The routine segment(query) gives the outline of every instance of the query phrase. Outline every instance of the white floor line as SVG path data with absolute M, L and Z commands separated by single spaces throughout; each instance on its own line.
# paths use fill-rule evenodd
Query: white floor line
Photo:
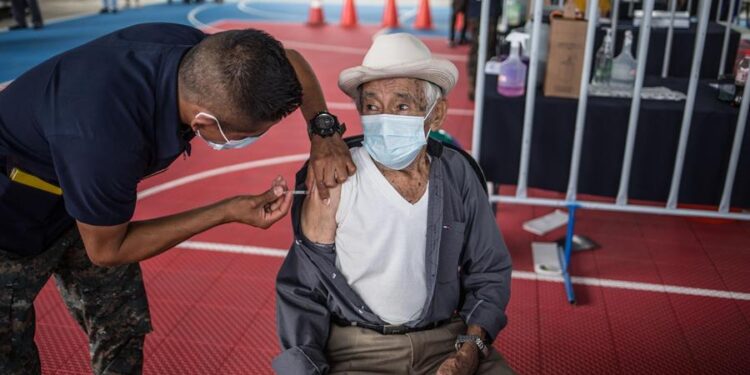
M 367 53 L 367 49 L 323 44 L 281 39 L 285 47 L 318 51 L 342 53 L 363 56 Z M 289 14 L 265 11 L 254 8 L 247 4 L 251 2 L 246 0 L 238 2 L 237 9 L 244 13 L 272 19 L 291 19 L 298 20 L 299 16 L 292 17 Z M 201 21 L 196 16 L 206 9 L 222 5 L 210 4 L 205 4 L 191 10 L 187 16 L 187 20 L 195 27 L 212 33 L 226 31 Z M 447 54 L 441 54 L 435 53 L 434 56 L 457 62 L 467 62 L 469 57 L 465 55 Z M 416 7 L 415 11 L 404 14 L 403 20 L 405 21 L 416 14 Z M 378 35 L 388 29 L 384 29 L 377 32 L 373 37 Z
M 215 7 L 221 5 L 213 4 L 205 4 L 192 9 L 188 14 L 187 17 L 188 22 L 193 26 L 208 32 L 214 33 L 218 32 L 225 31 L 224 29 L 217 28 L 205 23 L 204 23 L 197 19 L 197 15 L 204 10 L 210 8 Z
M 270 20 L 276 20 L 281 19 L 292 20 L 296 21 L 300 19 L 305 17 L 307 15 L 292 14 L 262 10 L 249 6 L 250 0 L 244 0 L 238 2 L 237 7 L 238 10 L 243 13 L 264 18 L 268 18 Z
M 304 161 L 309 158 L 309 154 L 297 154 L 272 158 L 250 161 L 216 168 L 189 175 L 158 185 L 140 191 L 137 196 L 137 200 L 141 200 L 145 198 L 159 193 L 168 190 L 200 180 L 224 174 L 251 169 L 292 162 Z
M 750 301 L 750 293 L 687 287 L 672 285 L 666 285 L 618 280 L 572 276 L 573 284 L 640 291 L 684 295 L 728 299 Z M 177 246 L 177 248 L 195 250 L 225 252 L 285 258 L 288 250 L 260 247 L 217 243 L 197 241 L 185 241 Z M 546 276 L 526 271 L 512 271 L 512 279 L 543 281 L 547 282 L 562 283 L 563 279 L 559 276 Z
M 664 293 L 729 299 L 750 301 L 750 293 L 746 293 L 729 291 L 668 285 L 627 281 L 573 276 L 571 279 L 574 284 L 613 288 Z M 539 275 L 533 272 L 521 271 L 513 271 L 513 278 L 531 280 L 562 283 L 563 281 L 562 276 L 555 276 Z
M 252 246 L 237 245 L 216 243 L 197 241 L 185 241 L 177 246 L 177 248 L 195 250 L 202 250 L 224 252 L 235 253 L 276 257 L 284 258 L 287 254 L 287 250 Z

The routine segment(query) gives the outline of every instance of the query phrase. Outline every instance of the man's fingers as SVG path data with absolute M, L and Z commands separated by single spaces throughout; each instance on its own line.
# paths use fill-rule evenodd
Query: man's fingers
M 345 164 L 341 168 L 336 170 L 336 180 L 338 184 L 339 185 L 345 183 L 348 178 L 348 177 L 352 175 L 349 170 L 349 166 Z
M 284 193 L 284 188 L 280 186 L 275 186 L 270 189 L 258 197 L 259 201 L 257 202 L 257 206 L 265 206 L 278 200 Z
M 351 159 L 346 162 L 346 169 L 349 176 L 353 176 L 356 172 L 356 166 Z
M 293 196 L 291 192 L 289 192 L 283 199 L 278 211 L 283 212 L 284 215 L 289 212 L 290 209 L 293 201 Z
M 313 167 L 311 163 L 308 166 L 307 175 L 305 180 L 305 184 L 308 190 L 312 189 L 312 188 L 315 184 L 315 172 Z
M 268 205 L 269 209 L 269 211 L 273 211 L 277 210 L 282 203 L 283 201 L 283 197 L 282 199 L 278 199 Z
M 318 190 L 318 195 L 322 201 L 323 200 L 327 199 L 330 197 L 330 193 L 324 181 L 320 180 L 317 180 L 316 182 L 317 192 Z
M 268 226 L 273 224 L 285 216 L 288 212 L 291 206 L 291 202 L 293 201 L 291 192 L 286 192 L 282 198 L 278 199 L 279 204 L 277 208 L 268 212 L 266 216 L 266 222 Z
M 441 365 L 437 372 L 437 375 L 450 375 L 455 374 L 457 366 L 456 367 L 456 362 L 455 358 L 449 358 Z
M 326 187 L 329 188 L 333 188 L 339 185 L 336 179 L 336 169 L 333 169 L 328 171 L 325 175 L 323 180 Z

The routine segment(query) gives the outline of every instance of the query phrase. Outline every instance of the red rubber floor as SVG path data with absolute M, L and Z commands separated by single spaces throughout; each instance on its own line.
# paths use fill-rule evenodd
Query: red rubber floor
M 522 222 L 551 210 L 521 206 L 502 206 L 497 219 L 513 256 L 515 272 L 509 308 L 509 324 L 495 344 L 516 371 L 522 374 L 599 374 L 642 373 L 665 374 L 750 374 L 750 223 L 708 223 L 677 218 L 580 211 L 578 232 L 589 236 L 602 245 L 602 249 L 573 254 L 572 275 L 583 277 L 575 287 L 579 304 L 568 305 L 560 282 L 533 279 L 530 242 L 561 237 L 561 229 L 539 239 L 521 229 Z M 154 325 L 145 347 L 145 374 L 270 374 L 270 360 L 279 352 L 274 321 L 274 278 L 283 258 L 212 251 L 175 249 L 142 264 Z M 139 191 L 144 192 L 135 218 L 148 218 L 202 205 L 231 195 L 264 191 L 277 174 L 292 179 L 309 148 L 301 117 L 296 113 L 247 150 L 213 152 L 196 139 L 193 155 L 187 160 L 178 160 L 167 172 L 144 181 Z M 368 27 L 345 31 L 332 26 L 312 30 L 300 25 L 254 23 L 282 40 L 318 44 L 297 46 L 317 71 L 332 109 L 350 125 L 351 135 L 360 132 L 356 112 L 335 84 L 339 70 L 358 64 L 376 29 Z M 45 374 L 90 374 L 86 340 L 67 312 L 52 282 L 47 284 L 36 301 L 38 328 L 36 337 Z M 287 217 L 266 232 L 233 224 L 214 229 L 193 239 L 202 242 L 285 249 L 292 239 Z M 445 127 L 464 145 L 470 145 L 472 104 L 466 99 L 465 48 L 448 49 L 441 38 L 425 40 L 436 53 L 449 54 L 461 71 L 459 85 L 449 98 L 451 112 Z M 695 288 L 645 292 L 643 285 Z M 241 170 L 217 169 L 257 160 L 265 161 Z M 236 21 L 213 25 L 220 28 L 249 26 Z M 617 287 L 603 286 L 602 280 L 621 280 Z M 274 158 L 291 155 L 302 155 L 292 161 Z M 196 175 L 213 169 L 212 176 Z M 325 46 L 343 47 L 333 52 Z

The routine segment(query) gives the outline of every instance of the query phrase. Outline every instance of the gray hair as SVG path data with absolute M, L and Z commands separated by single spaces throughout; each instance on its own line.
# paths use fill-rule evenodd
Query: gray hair
M 426 111 L 432 107 L 442 96 L 442 89 L 437 85 L 429 81 L 424 80 L 420 80 L 422 84 L 423 88 L 423 93 L 425 97 L 426 101 L 425 106 L 420 110 Z M 358 111 L 362 112 L 362 84 L 358 88 L 354 98 L 354 101 Z
M 434 83 L 427 81 L 422 81 L 423 85 L 423 88 L 426 100 L 426 106 L 423 111 L 426 111 L 433 107 L 442 96 L 442 89 Z

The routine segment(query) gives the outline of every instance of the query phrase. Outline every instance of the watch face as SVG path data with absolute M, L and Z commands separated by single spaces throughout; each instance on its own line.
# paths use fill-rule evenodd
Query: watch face
M 330 115 L 324 114 L 320 114 L 315 120 L 316 127 L 320 129 L 321 130 L 327 130 L 333 128 L 335 125 L 335 119 Z

